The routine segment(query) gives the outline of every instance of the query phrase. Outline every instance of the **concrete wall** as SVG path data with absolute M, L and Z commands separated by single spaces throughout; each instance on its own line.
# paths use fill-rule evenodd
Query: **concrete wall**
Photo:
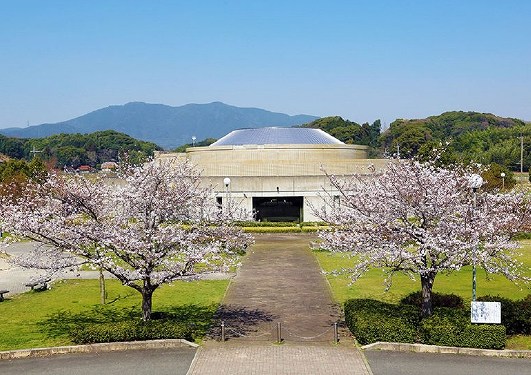
M 202 171 L 203 183 L 212 186 L 217 197 L 224 197 L 228 195 L 243 208 L 252 210 L 252 197 L 265 197 L 304 196 L 303 221 L 318 221 L 311 207 L 318 208 L 323 206 L 324 202 L 321 196 L 328 194 L 333 196 L 335 194 L 324 171 L 330 174 L 347 176 L 357 173 L 370 173 L 369 166 L 374 166 L 377 170 L 386 166 L 388 160 L 378 159 L 367 159 L 367 146 L 336 144 L 325 145 L 275 145 L 215 146 L 188 148 L 186 154 L 158 153 L 156 159 L 175 158 L 187 158 Z M 227 191 L 223 181 L 228 176 L 231 181 Z

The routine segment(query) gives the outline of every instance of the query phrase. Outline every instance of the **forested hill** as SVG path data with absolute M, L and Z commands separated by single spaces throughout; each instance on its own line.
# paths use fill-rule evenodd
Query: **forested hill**
M 471 160 L 485 164 L 495 163 L 504 165 L 511 169 L 516 170 L 520 162 L 520 136 L 524 136 L 524 144 L 528 145 L 531 140 L 531 125 L 521 120 L 510 118 L 504 118 L 490 114 L 471 112 L 447 112 L 437 116 L 432 116 L 425 119 L 405 120 L 399 119 L 391 123 L 390 127 L 380 137 L 380 148 L 388 153 L 395 153 L 399 146 L 401 156 L 410 157 L 420 153 L 424 153 L 440 143 L 449 143 L 448 150 L 458 159 L 465 162 Z M 524 165 L 528 166 L 531 161 L 530 151 L 527 146 L 524 150 Z
M 0 135 L 0 153 L 16 159 L 30 159 L 33 155 L 31 150 L 36 150 L 42 159 L 54 161 L 57 167 L 70 166 L 76 168 L 82 165 L 89 165 L 93 167 L 107 161 L 118 161 L 118 158 L 126 155 L 133 161 L 141 160 L 152 155 L 155 150 L 161 150 L 161 148 L 153 143 L 138 140 L 119 132 L 109 130 L 85 134 L 59 134 L 44 138 L 33 139 L 11 138 Z

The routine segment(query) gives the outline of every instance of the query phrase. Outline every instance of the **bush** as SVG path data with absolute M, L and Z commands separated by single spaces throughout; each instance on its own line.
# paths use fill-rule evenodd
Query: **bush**
M 243 227 L 243 230 L 248 233 L 300 233 L 302 228 L 294 226 L 290 226 L 292 227 Z
M 414 307 L 403 305 L 395 305 L 368 299 L 356 299 L 346 301 L 345 306 L 345 320 L 347 325 L 358 341 L 363 345 L 379 341 L 415 343 L 417 338 L 417 327 L 419 320 L 418 312 Z
M 470 323 L 470 314 L 466 309 L 444 308 L 437 308 L 431 316 L 422 320 L 420 327 L 420 334 L 422 343 L 433 345 L 464 347 L 470 347 L 488 349 L 501 349 L 505 347 L 506 339 L 506 328 L 502 325 L 474 324 Z
M 240 227 L 246 227 L 244 228 L 253 227 L 296 227 L 300 226 L 300 224 L 296 222 L 268 222 L 262 221 L 264 222 L 256 221 L 238 221 L 234 224 Z
M 460 346 L 464 347 L 468 347 L 488 349 L 503 349 L 506 344 L 506 327 L 502 325 L 480 324 L 468 324 L 465 328 L 461 335 Z
M 514 301 L 500 296 L 484 296 L 477 299 L 479 301 L 501 302 L 501 322 L 506 328 L 509 335 L 519 334 L 530 335 L 531 333 L 531 293 L 528 296 L 521 300 Z
M 125 321 L 113 323 L 98 323 L 72 329 L 69 334 L 71 340 L 77 344 L 86 344 L 108 342 L 137 341 L 161 339 L 182 339 L 193 340 L 193 333 L 191 328 L 185 324 L 164 320 L 153 320 L 148 322 L 138 321 Z
M 453 294 L 432 293 L 432 307 L 434 308 L 438 307 L 459 308 L 464 308 L 464 302 L 461 296 Z M 422 303 L 422 295 L 421 291 L 416 291 L 418 292 L 413 292 L 401 299 L 400 304 L 413 305 L 421 309 Z
M 500 349 L 504 347 L 506 342 L 506 328 L 502 325 L 483 325 L 470 323 L 470 312 L 464 308 L 458 308 L 438 307 L 434 309 L 433 315 L 420 321 L 419 309 L 414 305 L 403 304 L 396 305 L 368 299 L 348 300 L 345 304 L 345 320 L 347 325 L 360 344 L 367 344 L 379 341 L 413 343 L 417 342 L 426 344 L 447 346 L 470 347 L 490 349 Z M 450 298 L 441 301 L 454 300 Z

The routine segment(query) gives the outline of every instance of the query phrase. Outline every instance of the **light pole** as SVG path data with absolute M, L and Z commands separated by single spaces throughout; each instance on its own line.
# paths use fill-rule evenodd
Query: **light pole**
M 505 176 L 506 176 L 504 172 L 503 171 L 500 175 L 502 179 L 502 190 L 504 190 L 505 180 Z
M 192 147 L 196 146 L 195 145 L 196 137 L 194 136 L 191 137 L 192 141 Z
M 477 193 L 477 189 L 479 189 L 483 184 L 483 180 L 481 176 L 477 174 L 472 174 L 469 179 L 469 185 L 473 192 L 473 210 L 472 215 L 475 216 L 476 209 L 477 205 L 476 197 Z M 472 277 L 472 301 L 475 302 L 476 300 L 476 257 L 477 245 L 475 244 L 472 250 L 472 264 L 473 268 Z
M 229 188 L 231 181 L 232 180 L 228 177 L 224 178 L 223 182 L 225 186 L 226 192 L 225 201 L 226 199 L 225 207 L 227 215 L 228 213 L 230 208 L 229 197 Z

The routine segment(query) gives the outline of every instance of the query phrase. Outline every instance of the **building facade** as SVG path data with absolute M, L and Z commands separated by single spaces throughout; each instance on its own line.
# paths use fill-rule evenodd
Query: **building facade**
M 377 170 L 386 164 L 386 160 L 378 159 L 367 159 L 367 146 L 345 144 L 319 129 L 297 128 L 262 128 L 236 130 L 209 146 L 188 148 L 185 154 L 159 153 L 156 157 L 162 159 L 168 158 L 185 157 L 202 171 L 203 182 L 213 185 L 217 201 L 221 207 L 229 200 L 247 210 L 254 212 L 256 220 L 265 221 L 319 221 L 315 211 L 327 203 L 326 199 L 339 198 L 332 187 L 326 174 L 347 176 L 357 173 L 370 173 L 369 166 L 374 166 Z

